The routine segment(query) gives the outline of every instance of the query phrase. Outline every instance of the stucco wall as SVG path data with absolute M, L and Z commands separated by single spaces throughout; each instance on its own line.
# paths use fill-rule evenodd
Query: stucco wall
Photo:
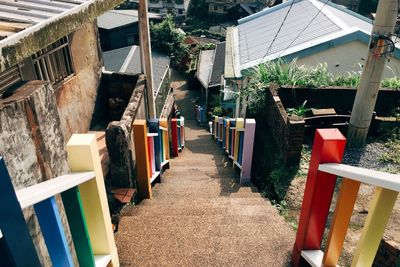
M 65 141 L 68 141 L 73 133 L 86 133 L 89 129 L 90 124 L 93 113 L 98 87 L 100 83 L 102 63 L 98 41 L 97 32 L 97 26 L 93 23 L 87 23 L 79 30 L 72 34 L 70 47 L 75 70 L 75 75 L 58 88 L 56 90 L 57 104 Z
M 301 65 L 315 66 L 321 62 L 328 62 L 328 71 L 335 75 L 343 74 L 347 74 L 348 71 L 361 71 L 360 66 L 364 64 L 366 61 L 368 53 L 368 47 L 366 44 L 359 41 L 355 41 L 335 47 L 329 49 L 321 52 L 315 53 L 312 55 L 298 59 L 298 64 Z M 389 63 L 387 64 L 392 70 L 385 68 L 384 75 L 385 78 L 396 76 L 394 75 L 400 76 L 400 60 L 392 57 Z

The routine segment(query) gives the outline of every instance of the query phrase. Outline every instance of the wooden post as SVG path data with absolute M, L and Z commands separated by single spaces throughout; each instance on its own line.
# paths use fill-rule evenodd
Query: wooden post
M 3 250 L 0 254 L 6 255 L 6 257 L 0 257 L 0 265 L 3 266 L 10 266 L 40 267 L 41 265 L 33 243 L 19 203 L 16 196 L 9 174 L 3 159 L 0 156 L 0 203 L 2 203 L 0 206 L 0 230 L 3 236 L 1 240 Z
M 353 256 L 351 267 L 360 266 L 372 266 L 375 256 L 380 244 L 387 224 L 398 196 L 398 192 L 383 188 L 377 187 L 374 194 L 365 223 L 362 235 Z
M 51 197 L 34 205 L 35 212 L 37 216 L 40 226 L 49 254 L 53 266 L 58 266 L 73 267 L 73 263 L 70 250 L 67 241 L 65 234 L 65 230 L 61 220 L 60 214 L 56 202 L 55 197 Z
M 256 121 L 253 119 L 246 119 L 244 138 L 243 152 L 242 159 L 242 164 L 240 183 L 242 184 L 249 183 L 251 178 L 251 171 L 253 154 L 253 150 L 255 134 Z
M 119 260 L 114 238 L 104 181 L 98 150 L 96 136 L 93 134 L 74 134 L 69 141 L 66 147 L 70 168 L 72 172 L 89 171 L 94 171 L 96 176 L 95 178 L 83 184 L 79 185 L 79 190 L 81 193 L 82 204 L 85 216 L 93 252 L 96 255 L 111 255 L 111 266 L 119 266 Z
M 168 129 L 169 129 L 168 123 L 168 119 L 164 118 L 160 119 L 160 126 L 168 130 L 164 133 L 165 142 L 164 145 L 165 159 L 168 160 L 170 159 L 170 157 L 169 139 Z
M 150 168 L 151 168 L 149 160 L 148 146 L 147 137 L 147 125 L 145 120 L 135 120 L 133 124 L 134 139 L 136 160 L 137 180 L 138 192 L 141 198 L 151 198 L 152 196 L 151 181 L 150 183 L 151 175 Z
M 292 264 L 296 267 L 300 265 L 301 253 L 302 250 L 313 250 L 320 249 L 324 230 L 336 182 L 336 176 L 318 171 L 319 164 L 324 163 L 340 163 L 342 159 L 345 147 L 346 140 L 338 129 L 318 129 L 315 135 L 314 142 L 303 200 L 297 233 L 292 255 Z
M 152 62 L 152 57 L 150 37 L 149 24 L 148 13 L 147 0 L 139 0 L 139 35 L 140 41 L 141 61 L 142 71 L 146 76 L 147 99 L 149 116 L 151 118 L 156 118 L 156 112 L 154 94 L 154 88 Z
M 177 120 L 178 119 L 175 118 L 171 119 L 171 123 L 172 145 L 172 155 L 175 157 L 177 157 L 179 152 L 178 137 L 178 127 Z
M 398 0 L 380 0 L 378 6 L 373 28 L 371 42 L 369 48 L 369 54 L 362 73 L 360 83 L 356 95 L 351 115 L 350 123 L 347 136 L 348 140 L 348 146 L 353 147 L 361 147 L 365 145 L 366 140 L 376 102 L 385 65 L 388 55 L 386 55 L 384 49 L 387 48 L 385 38 L 391 38 L 390 34 L 393 34 L 397 18 L 398 10 Z

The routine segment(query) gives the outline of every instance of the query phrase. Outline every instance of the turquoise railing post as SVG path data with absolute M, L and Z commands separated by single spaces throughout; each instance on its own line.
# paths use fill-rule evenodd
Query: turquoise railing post
M 40 226 L 47 248 L 53 266 L 73 267 L 73 263 L 71 253 L 67 241 L 65 234 L 65 230 L 63 225 L 61 221 L 61 218 L 56 202 L 54 195 L 53 197 L 49 198 L 34 205 L 35 212 L 37 216 Z
M 0 230 L 3 237 L 1 238 L 4 250 L 0 254 L 7 255 L 6 258 L 0 257 L 0 266 L 9 266 L 9 262 L 12 266 L 23 267 L 40 267 L 41 265 L 33 243 L 19 203 L 15 192 L 7 169 L 3 159 L 0 156 L 0 204 L 0 215 Z
M 336 176 L 331 174 L 318 171 L 319 164 L 326 163 L 340 163 L 342 159 L 344 152 L 346 140 L 338 129 L 318 129 L 315 134 L 314 142 L 307 179 L 301 211 L 297 233 L 292 255 L 292 263 L 295 267 L 300 265 L 301 255 L 301 250 L 320 250 L 322 238 L 336 182 Z

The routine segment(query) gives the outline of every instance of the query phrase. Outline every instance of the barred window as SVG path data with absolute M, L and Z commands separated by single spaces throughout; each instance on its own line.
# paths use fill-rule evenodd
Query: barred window
M 21 82 L 22 80 L 20 72 L 18 66 L 15 66 L 4 72 L 0 73 L 0 95 L 4 95 L 3 94 L 7 89 L 12 87 L 12 86 L 17 84 Z
M 38 79 L 50 81 L 54 83 L 58 83 L 74 73 L 72 61 L 69 48 L 68 37 L 64 37 L 57 41 L 46 48 L 41 50 L 32 56 L 33 65 Z

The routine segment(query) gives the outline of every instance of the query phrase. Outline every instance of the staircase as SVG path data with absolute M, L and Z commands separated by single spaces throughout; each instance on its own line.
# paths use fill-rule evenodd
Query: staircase
M 186 122 L 186 147 L 179 157 L 170 161 L 170 169 L 163 174 L 161 183 L 154 186 L 152 199 L 142 201 L 139 205 L 127 207 L 123 211 L 116 239 L 122 266 L 287 266 L 290 260 L 290 254 L 294 240 L 294 232 L 284 221 L 267 199 L 263 198 L 253 185 L 242 187 L 237 183 L 238 173 L 211 137 L 209 133 L 196 125 L 194 120 Z

